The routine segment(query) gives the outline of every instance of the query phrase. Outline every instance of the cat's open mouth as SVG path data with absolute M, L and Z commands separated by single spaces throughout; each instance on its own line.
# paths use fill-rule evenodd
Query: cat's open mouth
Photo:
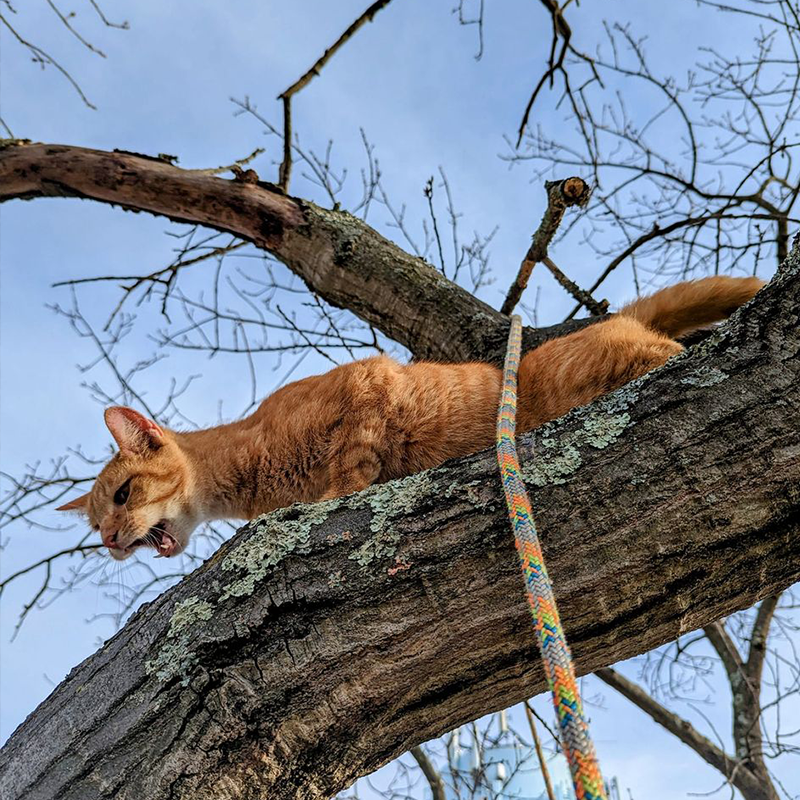
M 136 549 L 143 547 L 149 547 L 156 550 L 156 557 L 169 557 L 177 552 L 179 546 L 177 540 L 169 532 L 169 528 L 170 524 L 168 520 L 162 519 L 155 525 L 151 527 L 145 535 L 133 541 L 124 551 L 131 552 Z

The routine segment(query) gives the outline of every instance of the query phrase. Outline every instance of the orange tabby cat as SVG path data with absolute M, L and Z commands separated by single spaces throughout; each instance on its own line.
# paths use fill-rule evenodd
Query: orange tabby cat
M 493 445 L 501 378 L 500 370 L 486 363 L 445 364 L 429 363 L 400 364 L 381 355 L 341 366 L 323 375 L 302 379 L 275 392 L 250 416 L 237 422 L 188 433 L 166 430 L 130 408 L 114 407 L 105 411 L 105 421 L 120 449 L 99 475 L 91 491 L 58 509 L 85 512 L 114 559 L 125 559 L 141 546 L 149 546 L 165 557 L 181 553 L 199 522 L 223 518 L 249 518 L 293 503 L 328 499 L 358 491 L 373 483 L 402 477 Z M 611 318 L 545 344 L 527 354 L 520 364 L 518 430 L 520 434 L 610 391 L 660 365 L 683 348 L 673 338 L 723 318 L 752 297 L 764 283 L 756 278 L 713 277 L 674 286 L 632 303 Z

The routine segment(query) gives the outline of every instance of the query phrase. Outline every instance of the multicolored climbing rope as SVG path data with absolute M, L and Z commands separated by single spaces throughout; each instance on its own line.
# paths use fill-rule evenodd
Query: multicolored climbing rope
M 558 613 L 552 586 L 545 565 L 528 495 L 522 477 L 515 442 L 517 391 L 517 375 L 521 352 L 521 318 L 515 314 L 511 319 L 511 326 L 504 369 L 503 389 L 497 419 L 497 455 L 511 524 L 526 586 L 526 591 L 548 683 L 551 691 L 561 733 L 561 743 L 568 761 L 576 794 L 578 800 L 608 800 L 594 748 L 585 719 L 572 661 Z

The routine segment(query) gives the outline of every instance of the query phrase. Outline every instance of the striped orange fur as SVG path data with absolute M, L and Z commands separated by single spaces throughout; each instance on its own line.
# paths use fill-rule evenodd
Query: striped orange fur
M 403 365 L 383 355 L 340 366 L 327 373 L 291 383 L 268 397 L 251 416 L 236 422 L 194 432 L 168 431 L 132 409 L 117 407 L 106 410 L 106 422 L 120 450 L 102 470 L 91 491 L 60 508 L 85 513 L 114 558 L 124 559 L 140 546 L 153 546 L 159 555 L 172 556 L 184 550 L 195 527 L 203 521 L 224 518 L 246 519 L 295 502 L 314 502 L 356 492 L 373 483 L 399 478 L 491 446 L 502 379 L 500 369 L 485 363 L 443 364 L 422 362 Z M 529 352 L 520 363 L 517 431 L 522 433 L 583 404 L 658 366 L 683 348 L 672 337 L 722 318 L 753 296 L 763 283 L 755 278 L 714 277 L 676 285 L 624 307 L 619 314 Z

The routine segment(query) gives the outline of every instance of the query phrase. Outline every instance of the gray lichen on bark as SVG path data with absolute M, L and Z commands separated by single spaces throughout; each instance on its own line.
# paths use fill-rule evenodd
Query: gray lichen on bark
M 581 422 L 581 426 L 562 431 L 562 426 L 558 422 L 550 423 L 542 428 L 540 434 L 540 449 L 523 465 L 523 476 L 526 482 L 541 487 L 551 484 L 564 484 L 583 463 L 582 449 L 586 447 L 602 450 L 615 442 L 631 422 L 631 417 L 627 411 L 638 397 L 638 385 L 651 378 L 648 374 L 608 396 L 601 398 L 590 406 L 573 410 L 571 417 Z

